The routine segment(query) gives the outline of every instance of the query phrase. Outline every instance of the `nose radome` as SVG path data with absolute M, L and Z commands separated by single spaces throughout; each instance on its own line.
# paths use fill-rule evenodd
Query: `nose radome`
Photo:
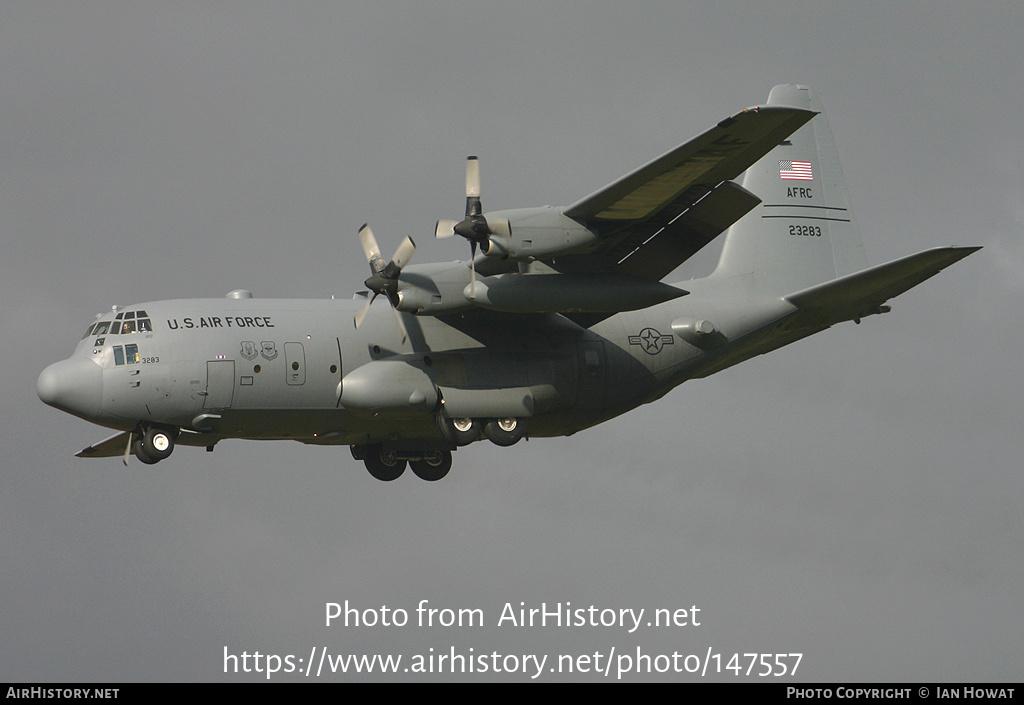
M 102 368 L 87 358 L 73 357 L 53 364 L 44 369 L 37 380 L 37 392 L 40 399 L 47 404 L 85 418 L 95 417 L 99 413 L 102 397 Z

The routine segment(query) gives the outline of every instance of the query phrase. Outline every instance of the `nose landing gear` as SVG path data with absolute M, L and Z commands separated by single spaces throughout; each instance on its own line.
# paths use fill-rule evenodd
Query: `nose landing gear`
M 170 456 L 174 448 L 176 433 L 168 428 L 150 427 L 144 430 L 138 438 L 132 442 L 132 451 L 141 462 L 152 465 Z

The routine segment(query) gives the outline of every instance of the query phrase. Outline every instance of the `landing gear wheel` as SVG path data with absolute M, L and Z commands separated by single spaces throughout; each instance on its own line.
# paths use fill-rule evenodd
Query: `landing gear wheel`
M 450 419 L 439 413 L 437 417 L 437 425 L 443 437 L 451 443 L 457 446 L 465 446 L 475 441 L 479 438 L 481 431 L 480 423 L 474 419 L 466 418 Z
M 394 451 L 384 450 L 380 445 L 367 447 L 364 462 L 365 467 L 374 478 L 383 481 L 393 481 L 402 475 L 408 462 L 396 458 Z
M 452 465 L 452 455 L 450 451 L 438 451 L 425 455 L 423 459 L 410 461 L 410 466 L 413 471 L 420 479 L 433 482 L 441 479 L 446 476 Z
M 163 429 L 155 428 L 150 428 L 145 431 L 139 441 L 139 447 L 143 450 L 144 454 L 150 458 L 155 462 L 165 459 L 170 456 L 174 448 L 174 438 L 171 432 Z
M 501 446 L 509 446 L 513 445 L 523 438 L 525 431 L 525 426 L 521 420 L 511 417 L 492 420 L 486 423 L 483 430 L 485 436 L 495 444 Z
M 132 443 L 132 451 L 137 458 L 143 463 L 151 465 L 156 463 L 160 460 L 149 455 L 142 443 L 142 438 L 137 438 Z

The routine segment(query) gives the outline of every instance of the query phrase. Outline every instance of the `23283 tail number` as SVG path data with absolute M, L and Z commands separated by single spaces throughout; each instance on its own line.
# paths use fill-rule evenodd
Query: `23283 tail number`
M 819 237 L 823 234 L 819 226 L 807 225 L 789 225 L 789 234 L 791 235 L 804 236 Z

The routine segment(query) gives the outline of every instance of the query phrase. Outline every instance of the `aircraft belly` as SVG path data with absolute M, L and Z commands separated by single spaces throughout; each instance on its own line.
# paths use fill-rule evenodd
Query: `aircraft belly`
M 441 444 L 441 438 L 432 415 L 381 415 L 374 417 L 365 417 L 351 413 L 344 409 L 315 409 L 283 408 L 279 409 L 228 409 L 221 412 L 216 427 L 215 435 L 219 438 L 235 438 L 253 440 L 294 440 L 309 444 L 328 445 L 351 445 L 391 441 L 423 445 Z

